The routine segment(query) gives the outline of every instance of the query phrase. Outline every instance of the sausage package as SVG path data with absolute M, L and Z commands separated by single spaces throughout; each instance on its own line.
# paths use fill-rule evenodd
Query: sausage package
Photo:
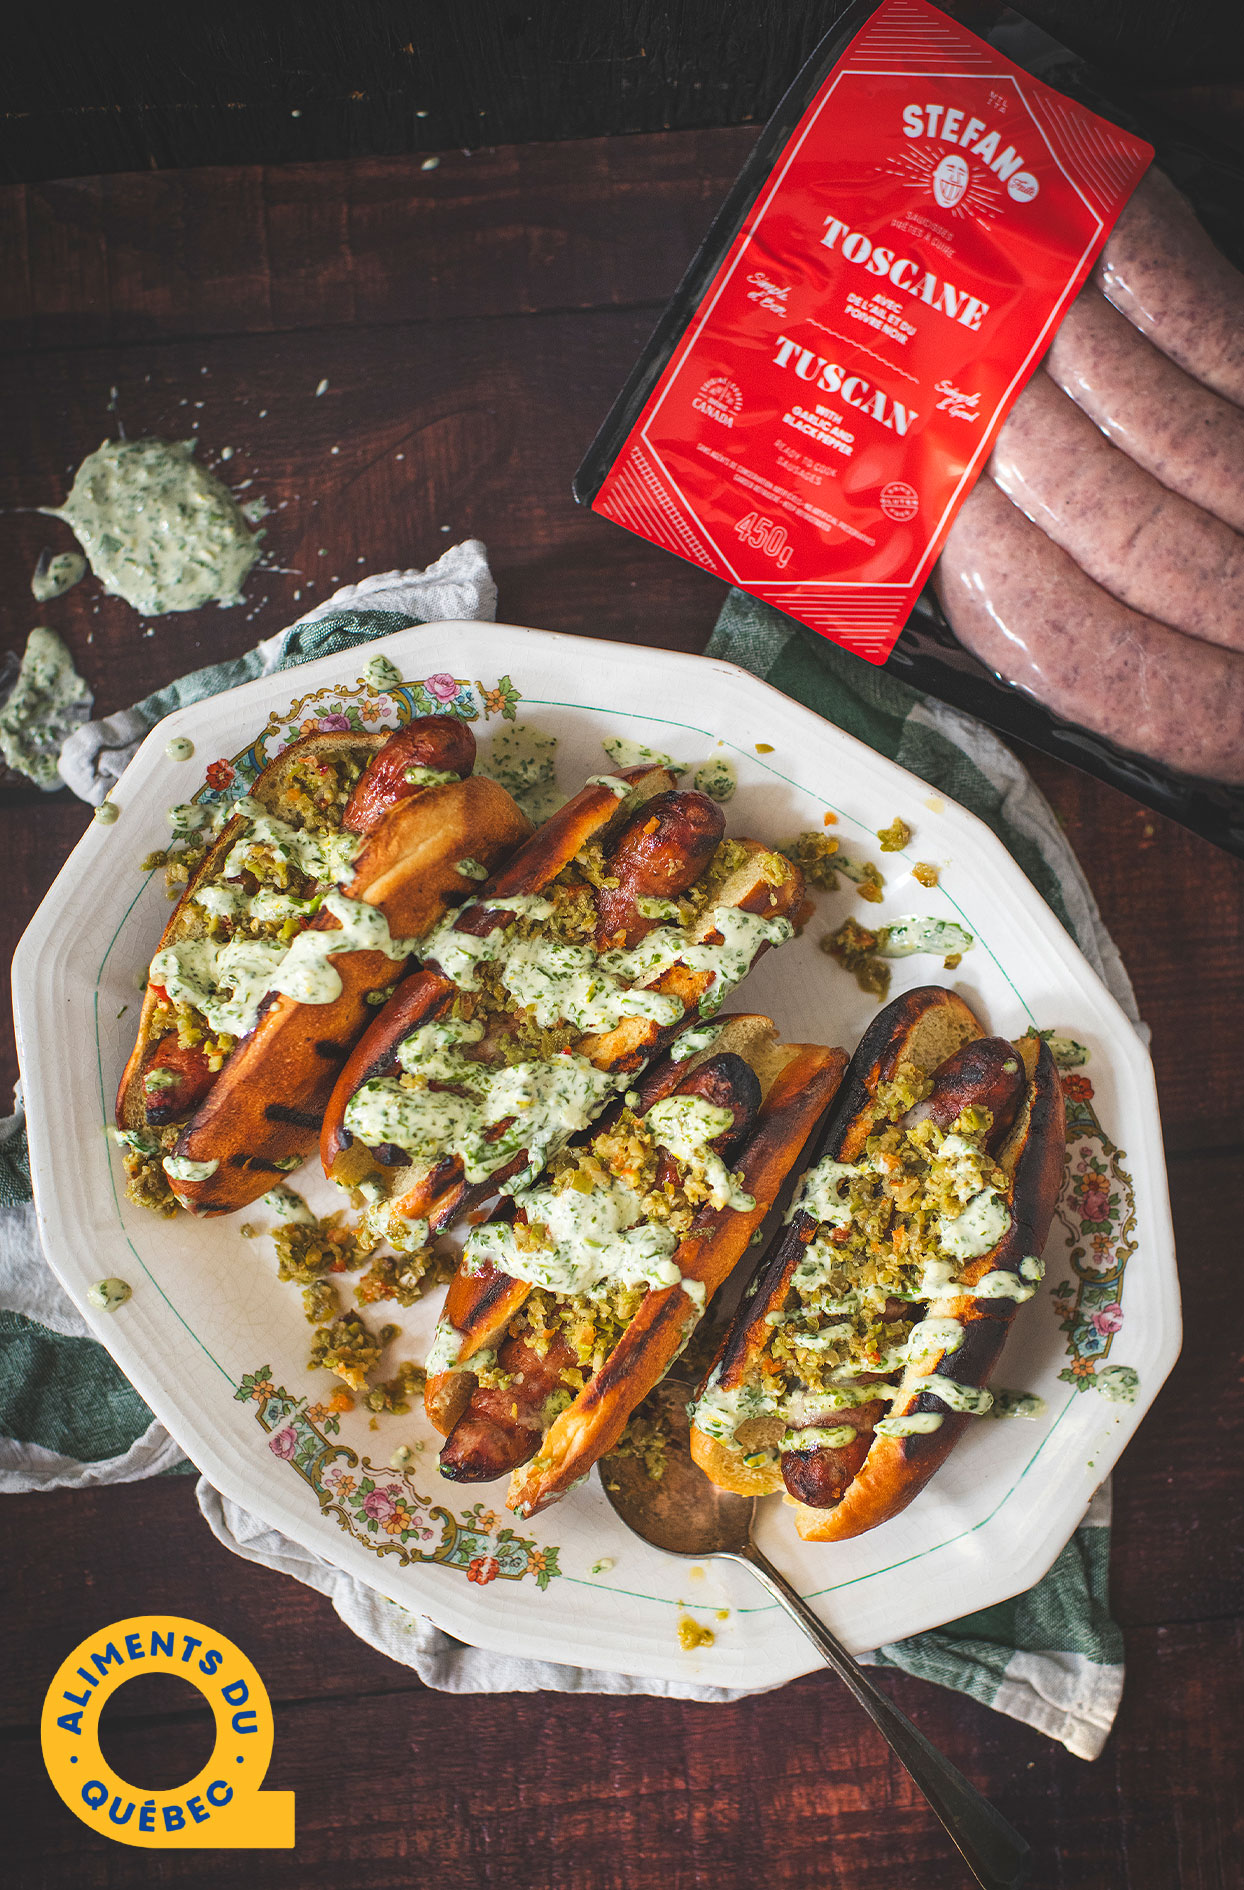
M 832 43 L 820 47 L 777 112 L 580 470 L 574 492 L 600 514 L 721 576 L 874 663 L 885 662 L 1004 421 L 1153 156 L 1151 146 L 1042 83 L 925 0 L 884 0 L 857 8 Z

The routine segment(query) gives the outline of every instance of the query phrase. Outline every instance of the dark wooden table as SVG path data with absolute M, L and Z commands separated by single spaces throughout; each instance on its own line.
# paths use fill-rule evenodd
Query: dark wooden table
M 581 453 L 753 137 L 741 129 L 449 154 L 432 173 L 408 159 L 87 179 L 3 192 L 3 507 L 57 504 L 79 459 L 123 421 L 129 435 L 197 433 L 207 463 L 232 446 L 229 477 L 269 503 L 269 568 L 254 575 L 246 608 L 142 623 L 92 582 L 36 611 L 27 586 L 40 547 L 70 542 L 62 527 L 17 510 L 0 523 L 5 638 L 16 648 L 39 619 L 62 631 L 107 713 L 198 662 L 242 650 L 360 571 L 427 561 L 468 533 L 488 543 L 505 620 L 648 645 L 701 649 L 722 599 L 718 582 L 573 507 L 568 482 Z M 46 1886 L 333 1886 L 583 1886 L 601 1890 L 762 1882 L 772 1890 L 949 1890 L 964 1878 L 938 1825 L 870 1727 L 828 1676 L 730 1707 L 562 1696 L 445 1697 L 361 1645 L 316 1594 L 228 1555 L 200 1522 L 189 1478 L 5 1501 L 5 1850 L 23 1890 Z M 1128 1682 L 1117 1730 L 1093 1766 L 975 1703 L 898 1675 L 884 1680 L 894 1697 L 1034 1842 L 1041 1887 L 1236 1890 L 1244 1876 L 1239 1805 L 1241 1343 L 1237 1299 L 1244 1162 L 1244 866 L 1067 767 L 1025 753 L 1079 852 L 1153 1030 L 1189 1333 L 1184 1356 L 1117 1471 L 1112 1597 L 1127 1638 Z M 79 1637 L 120 1616 L 155 1609 L 201 1618 L 244 1644 L 276 1702 L 277 1750 L 268 1783 L 298 1792 L 295 1853 L 148 1855 L 97 1840 L 63 1810 L 41 1768 L 36 1721 L 52 1670 Z M 89 817 L 81 803 L 0 783 L 7 881 L 0 926 L 12 945 Z M 136 1681 L 119 1695 L 107 1750 L 124 1775 L 143 1787 L 180 1782 L 207 1756 L 198 1696 L 144 1694 Z

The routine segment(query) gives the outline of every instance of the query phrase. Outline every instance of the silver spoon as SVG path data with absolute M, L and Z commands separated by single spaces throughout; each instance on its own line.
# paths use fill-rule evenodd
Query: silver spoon
M 660 1400 L 662 1427 L 670 1437 L 665 1473 L 654 1482 L 637 1457 L 609 1456 L 601 1463 L 602 1483 L 611 1506 L 628 1528 L 650 1545 L 671 1554 L 697 1560 L 719 1557 L 744 1563 L 802 1629 L 876 1725 L 929 1802 L 982 1890 L 1012 1890 L 1024 1876 L 1033 1854 L 1025 1841 L 880 1690 L 752 1540 L 756 1500 L 720 1490 L 702 1474 L 689 1456 L 686 1404 L 691 1388 L 667 1379 L 653 1396 Z

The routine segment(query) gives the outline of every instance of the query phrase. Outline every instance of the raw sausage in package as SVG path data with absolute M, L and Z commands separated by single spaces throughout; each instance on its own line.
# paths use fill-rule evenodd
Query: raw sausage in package
M 771 122 L 579 473 L 575 494 L 605 516 L 711 570 L 861 656 L 918 684 L 1112 780 L 1239 852 L 1244 844 L 1244 507 L 1244 283 L 1140 139 L 1046 85 L 924 0 L 858 5 L 834 40 L 818 50 Z M 1013 51 L 1045 36 L 996 7 L 988 30 Z
M 701 288 L 694 269 L 581 470 L 577 490 L 597 511 L 731 580 L 873 662 L 884 662 L 930 571 L 955 513 L 982 472 L 998 427 L 1038 362 L 1153 154 L 1148 146 L 1045 86 L 924 0 L 883 0 L 849 42 L 824 54 L 822 80 L 787 137 L 781 110 L 750 170 L 760 185 L 730 241 L 737 206 L 728 203 L 701 254 L 716 265 Z

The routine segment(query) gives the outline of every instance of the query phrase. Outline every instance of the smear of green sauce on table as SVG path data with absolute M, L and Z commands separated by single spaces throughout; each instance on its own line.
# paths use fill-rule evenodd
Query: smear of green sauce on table
M 123 597 L 143 616 L 195 609 L 214 601 L 226 606 L 240 601 L 241 587 L 259 555 L 262 533 L 252 533 L 243 512 L 227 488 L 193 459 L 196 441 L 168 442 L 153 438 L 104 443 L 80 465 L 65 505 L 49 513 L 68 522 L 107 593 Z

